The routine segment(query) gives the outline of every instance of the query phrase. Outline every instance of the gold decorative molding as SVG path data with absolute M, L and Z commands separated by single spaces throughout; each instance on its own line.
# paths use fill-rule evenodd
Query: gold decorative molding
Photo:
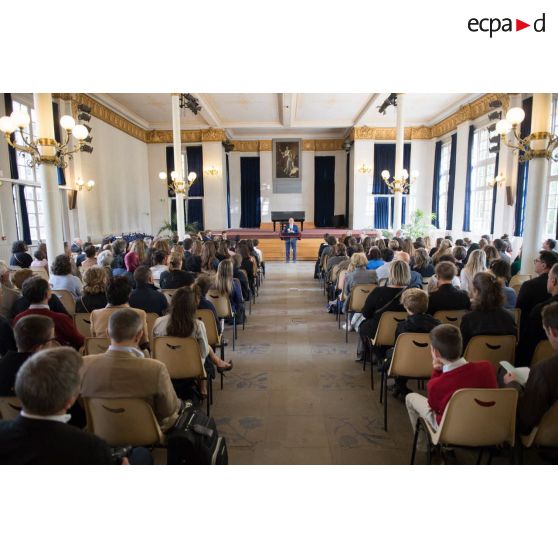
M 250 141 L 233 141 L 234 147 L 234 151 L 241 152 L 259 152 L 259 140 L 252 140 Z
M 147 132 L 146 143 L 158 143 L 173 144 L 173 134 L 172 130 L 151 130 Z M 181 143 L 198 143 L 202 141 L 202 130 L 181 130 Z
M 328 139 L 324 140 L 319 139 L 315 140 L 302 140 L 302 150 L 305 151 L 320 151 L 318 152 L 343 150 L 343 139 Z
M 219 142 L 227 140 L 225 130 L 219 129 L 210 128 L 208 129 L 201 130 L 201 141 L 210 142 L 218 141 Z
M 302 143 L 302 150 L 305 151 L 315 151 L 315 140 L 303 140 Z
M 260 140 L 259 143 L 259 151 L 261 152 L 272 151 L 272 140 Z

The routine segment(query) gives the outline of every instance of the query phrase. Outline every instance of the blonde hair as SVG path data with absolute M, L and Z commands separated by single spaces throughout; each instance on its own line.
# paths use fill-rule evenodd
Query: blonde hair
M 108 281 L 107 273 L 105 268 L 98 266 L 92 266 L 86 270 L 83 277 L 84 283 L 83 290 L 85 294 L 97 294 L 105 291 Z
M 218 267 L 217 272 L 215 279 L 215 288 L 220 294 L 230 296 L 233 290 L 233 264 L 232 259 L 225 259 L 220 262 Z
M 144 262 L 146 258 L 147 250 L 145 242 L 143 239 L 138 239 L 133 241 L 130 247 L 129 251 L 137 254 L 140 263 Z
M 401 298 L 401 303 L 404 307 L 407 310 L 413 314 L 421 314 L 426 313 L 428 306 L 428 296 L 426 292 L 421 289 L 416 288 L 412 288 L 403 292 Z
M 486 254 L 482 249 L 478 249 L 471 252 L 468 259 L 467 263 L 464 268 L 464 272 L 465 270 L 473 280 L 474 276 L 478 273 L 487 271 L 486 258 Z
M 392 286 L 408 286 L 411 280 L 411 273 L 409 265 L 405 262 L 400 260 L 394 260 L 390 267 L 389 271 L 389 275 L 388 284 Z
M 181 270 L 183 262 L 182 258 L 180 254 L 176 252 L 172 252 L 168 261 L 168 265 L 169 271 Z
M 362 268 L 367 266 L 368 262 L 368 260 L 364 253 L 360 252 L 355 252 L 351 257 L 350 263 L 355 269 L 358 268 Z

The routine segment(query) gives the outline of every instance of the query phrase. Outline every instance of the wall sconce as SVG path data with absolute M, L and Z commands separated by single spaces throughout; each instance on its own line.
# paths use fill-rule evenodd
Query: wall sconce
M 367 165 L 363 163 L 358 169 L 358 172 L 362 174 L 370 174 L 372 171 L 372 167 L 368 166 Z
M 492 187 L 497 186 L 505 186 L 506 176 L 501 173 L 500 172 L 497 176 L 487 180 L 488 185 Z
M 205 169 L 204 170 L 204 174 L 212 176 L 215 176 L 219 174 L 219 170 L 215 166 L 211 165 L 213 166 L 208 167 Z
M 76 180 L 76 186 L 78 191 L 82 191 L 85 185 L 86 191 L 91 192 L 95 185 L 95 181 L 93 180 L 88 180 L 86 183 L 81 177 Z

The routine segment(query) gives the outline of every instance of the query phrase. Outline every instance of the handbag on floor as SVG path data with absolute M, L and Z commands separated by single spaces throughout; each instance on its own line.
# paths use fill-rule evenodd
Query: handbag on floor
M 174 426 L 167 436 L 167 465 L 228 465 L 228 454 L 225 439 L 218 434 L 216 424 L 213 418 L 209 418 L 203 411 L 194 408 L 189 402 Z

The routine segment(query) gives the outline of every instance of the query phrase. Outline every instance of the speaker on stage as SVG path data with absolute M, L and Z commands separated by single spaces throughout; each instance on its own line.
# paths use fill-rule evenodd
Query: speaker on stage
M 346 226 L 345 221 L 345 217 L 344 213 L 339 215 L 334 215 L 333 220 L 333 227 L 336 228 L 343 228 Z

